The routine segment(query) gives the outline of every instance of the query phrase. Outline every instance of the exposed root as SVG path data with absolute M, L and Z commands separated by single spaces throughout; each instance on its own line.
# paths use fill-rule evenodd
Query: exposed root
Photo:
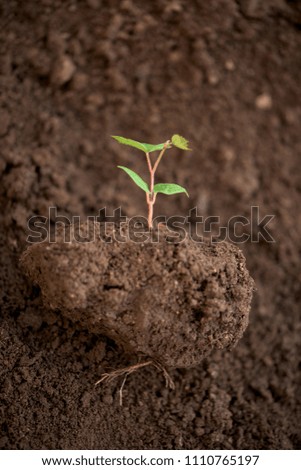
M 95 386 L 101 383 L 110 383 L 117 378 L 124 376 L 123 381 L 121 387 L 119 391 L 120 401 L 120 406 L 122 406 L 123 398 L 123 390 L 128 376 L 133 373 L 142 368 L 149 366 L 153 366 L 162 372 L 164 376 L 166 384 L 166 388 L 175 389 L 175 385 L 169 374 L 162 364 L 160 364 L 157 360 L 152 359 L 147 361 L 138 363 L 127 367 L 118 369 L 109 373 L 102 374 L 101 379 L 96 382 Z
M 159 362 L 155 360 L 153 360 L 152 363 L 152 365 L 162 372 L 165 379 L 166 387 L 171 389 L 173 390 L 175 389 L 175 385 L 171 377 L 164 366 Z

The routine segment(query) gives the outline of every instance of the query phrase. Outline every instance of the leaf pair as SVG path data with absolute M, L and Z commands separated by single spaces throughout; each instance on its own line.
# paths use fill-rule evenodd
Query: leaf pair
M 154 145 L 145 143 L 141 143 L 137 141 L 119 136 L 111 136 L 120 143 L 126 145 L 136 148 L 146 153 L 150 153 L 155 151 L 162 150 L 164 147 L 165 143 Z
M 163 149 L 166 143 L 156 144 L 155 145 L 151 144 L 143 143 L 130 139 L 125 138 L 120 136 L 112 136 L 115 140 L 122 144 L 130 146 L 138 149 L 146 153 L 149 153 Z M 183 137 L 176 134 L 172 136 L 171 141 L 167 148 L 170 148 L 172 145 L 183 150 L 190 150 L 188 146 L 188 141 Z
M 154 185 L 154 193 L 162 193 L 167 195 L 171 195 L 179 193 L 185 193 L 189 197 L 188 193 L 187 193 L 186 189 L 179 185 L 171 183 L 159 183 Z M 132 170 L 126 167 L 122 166 L 117 166 L 127 173 L 130 177 L 141 189 L 147 193 L 150 193 L 150 190 L 148 184 L 136 173 Z

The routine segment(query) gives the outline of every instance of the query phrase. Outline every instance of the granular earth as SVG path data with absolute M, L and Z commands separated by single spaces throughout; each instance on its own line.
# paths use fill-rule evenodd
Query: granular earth
M 35 285 L 39 285 L 45 307 L 60 311 L 63 315 L 92 332 L 105 334 L 130 353 L 152 358 L 164 367 L 189 367 L 197 365 L 214 350 L 234 347 L 247 327 L 253 290 L 253 281 L 246 269 L 244 256 L 238 248 L 228 243 L 195 242 L 188 237 L 179 242 L 179 235 L 166 228 L 149 232 L 145 226 L 137 235 L 141 238 L 135 241 L 135 230 L 129 223 L 111 227 L 94 221 L 87 221 L 86 223 L 69 225 L 56 231 L 56 243 L 47 242 L 31 244 L 21 257 L 22 266 Z M 67 235 L 71 241 L 66 243 Z
M 0 399 L 0 448 L 8 449 L 296 449 L 301 447 L 301 416 L 300 225 L 300 127 L 301 111 L 300 88 L 301 8 L 297 1 L 216 0 L 209 2 L 152 1 L 48 0 L 12 0 L 0 4 L 0 192 L 1 214 L 0 237 L 1 250 Z M 119 406 L 120 381 L 94 386 L 104 372 L 127 366 L 132 359 L 123 354 L 112 340 L 89 331 L 60 313 L 44 308 L 40 291 L 24 276 L 19 260 L 27 245 L 27 219 L 35 214 L 47 217 L 49 206 L 57 207 L 59 215 L 94 215 L 104 206 L 110 214 L 119 205 L 127 216 L 146 214 L 144 197 L 115 166 L 121 164 L 134 168 L 141 175 L 145 174 L 145 163 L 141 156 L 112 142 L 109 135 L 123 135 L 146 142 L 163 142 L 175 132 L 190 139 L 193 152 L 167 156 L 158 169 L 158 180 L 168 179 L 188 188 L 191 198 L 158 196 L 156 214 L 187 215 L 190 208 L 197 207 L 201 217 L 219 216 L 222 227 L 236 214 L 250 219 L 251 206 L 259 206 L 259 221 L 269 214 L 275 216 L 268 226 L 274 244 L 257 237 L 261 229 L 256 216 L 243 229 L 254 238 L 240 245 L 257 288 L 246 332 L 233 351 L 214 351 L 196 367 L 170 370 L 176 389 L 167 390 L 162 374 L 152 367 L 142 369 L 128 377 L 123 393 L 123 407 Z M 233 239 L 234 225 L 230 223 L 228 234 Z

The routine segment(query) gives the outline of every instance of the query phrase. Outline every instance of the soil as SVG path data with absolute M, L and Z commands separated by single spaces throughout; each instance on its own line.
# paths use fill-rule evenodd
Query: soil
M 296 449 L 301 447 L 300 280 L 300 148 L 300 34 L 301 12 L 299 3 L 294 1 L 215 0 L 211 2 L 130 1 L 70 0 L 65 2 L 44 0 L 12 1 L 0 4 L 0 123 L 1 283 L 0 370 L 1 376 L 0 447 L 4 449 L 248 449 Z M 118 394 L 119 382 L 94 387 L 103 372 L 127 366 L 132 359 L 121 352 L 112 339 L 89 331 L 77 322 L 43 306 L 41 292 L 24 276 L 19 260 L 27 245 L 27 219 L 35 214 L 48 217 L 48 206 L 55 206 L 61 215 L 87 217 L 105 206 L 109 212 L 121 205 L 125 215 L 145 214 L 145 202 L 140 193 L 115 166 L 120 164 L 134 167 L 139 174 L 145 174 L 144 159 L 113 142 L 109 135 L 123 135 L 146 142 L 163 142 L 175 132 L 188 138 L 194 151 L 189 155 L 180 152 L 165 159 L 158 171 L 158 180 L 167 177 L 189 189 L 190 199 L 179 196 L 157 198 L 157 214 L 184 215 L 195 205 L 202 217 L 219 216 L 222 227 L 235 215 L 250 217 L 250 206 L 259 206 L 261 219 L 268 214 L 276 215 L 268 226 L 275 243 L 269 243 L 261 237 L 240 245 L 257 287 L 250 316 L 250 323 L 243 337 L 232 351 L 213 351 L 198 367 L 171 370 L 176 389 L 165 389 L 164 377 L 154 368 L 142 369 L 128 377 L 120 408 Z M 260 223 L 253 219 L 245 228 L 251 234 L 260 231 Z M 230 224 L 228 234 L 231 239 L 235 227 Z
M 253 290 L 253 282 L 247 270 L 242 252 L 236 246 L 226 243 L 197 243 L 187 237 L 179 243 L 177 234 L 166 228 L 150 232 L 143 226 L 138 235 L 144 238 L 144 242 L 133 241 L 137 238 L 134 228 L 128 224 L 110 227 L 94 221 L 88 221 L 80 225 L 76 224 L 57 230 L 55 244 L 50 241 L 31 245 L 22 256 L 21 262 L 32 281 L 40 287 L 44 305 L 54 310 L 58 309 L 73 322 L 79 322 L 87 331 L 106 334 L 125 350 L 139 357 L 143 355 L 153 359 L 164 367 L 189 367 L 197 365 L 213 350 L 233 347 L 242 336 L 247 326 Z M 79 239 L 78 234 L 85 235 L 85 242 Z M 67 235 L 71 242 L 66 243 Z

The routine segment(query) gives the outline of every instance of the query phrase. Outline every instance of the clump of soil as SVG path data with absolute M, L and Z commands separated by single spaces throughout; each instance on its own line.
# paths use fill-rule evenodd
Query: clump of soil
M 127 223 L 119 227 L 109 227 L 93 221 L 68 227 L 68 242 L 65 229 L 58 231 L 55 243 L 45 242 L 31 246 L 22 255 L 22 263 L 31 280 L 40 286 L 45 306 L 51 309 L 60 309 L 61 313 L 93 333 L 105 333 L 123 347 L 125 351 L 148 356 L 168 367 L 188 367 L 196 365 L 214 349 L 232 348 L 242 336 L 247 326 L 254 283 L 246 268 L 244 256 L 238 248 L 227 243 L 194 242 L 187 236 L 185 240 L 180 242 L 166 228 L 156 233 L 156 242 L 153 236 L 139 243 L 133 241 L 134 235 Z M 84 242 L 79 240 L 78 234 L 85 238 Z

